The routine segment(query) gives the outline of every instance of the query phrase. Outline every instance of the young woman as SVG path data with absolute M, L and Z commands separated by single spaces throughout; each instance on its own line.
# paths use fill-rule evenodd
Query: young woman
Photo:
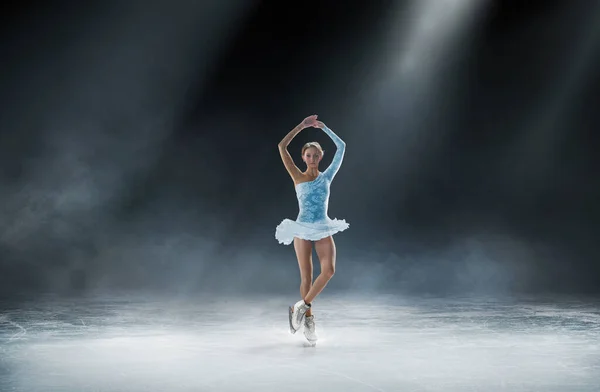
M 332 235 L 347 229 L 350 225 L 344 220 L 330 219 L 327 214 L 331 182 L 341 166 L 345 151 L 345 142 L 313 115 L 306 118 L 283 138 L 279 145 L 279 151 L 284 164 L 294 183 L 299 205 L 299 213 L 296 220 L 284 219 L 276 228 L 275 236 L 279 243 L 288 245 L 293 242 L 300 269 L 301 282 L 300 289 L 302 299 L 289 308 L 289 323 L 291 333 L 295 333 L 304 323 L 304 334 L 308 341 L 314 344 L 317 340 L 314 318 L 311 311 L 311 303 L 324 288 L 332 277 L 335 271 L 336 249 Z M 318 170 L 324 152 L 318 142 L 306 143 L 302 149 L 302 159 L 307 168 L 303 173 L 294 163 L 287 149 L 288 145 L 299 132 L 308 127 L 321 128 L 334 142 L 337 149 L 331 164 L 323 173 Z M 321 265 L 321 272 L 313 283 L 312 249 L 313 243 Z

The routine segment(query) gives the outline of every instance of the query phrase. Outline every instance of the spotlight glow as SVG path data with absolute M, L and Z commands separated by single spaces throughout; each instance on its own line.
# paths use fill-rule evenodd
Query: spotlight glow
M 424 1 L 415 1 L 409 13 L 410 24 L 407 30 L 405 47 L 400 54 L 400 72 L 418 73 L 429 70 L 443 54 L 452 49 L 470 22 L 486 2 L 471 0 L 426 0 Z

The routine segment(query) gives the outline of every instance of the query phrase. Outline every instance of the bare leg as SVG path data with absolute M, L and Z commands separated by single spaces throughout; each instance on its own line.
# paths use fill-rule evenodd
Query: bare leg
M 294 237 L 294 247 L 298 261 L 301 279 L 300 290 L 301 298 L 304 298 L 310 290 L 312 286 L 313 275 L 312 252 L 312 242 Z M 312 316 L 311 309 L 306 312 L 306 316 Z
M 304 298 L 305 303 L 311 303 L 321 292 L 335 273 L 336 251 L 335 244 L 332 237 L 330 236 L 315 242 L 315 247 L 321 266 L 321 272 L 314 282 L 311 288 Z

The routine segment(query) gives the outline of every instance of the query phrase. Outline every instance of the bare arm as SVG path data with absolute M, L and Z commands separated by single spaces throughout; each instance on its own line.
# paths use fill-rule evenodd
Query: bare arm
M 293 138 L 304 128 L 302 124 L 299 124 L 286 135 L 278 145 L 279 152 L 282 160 L 286 169 L 294 181 L 301 175 L 301 171 L 295 164 L 290 154 L 287 149 L 287 147 Z
M 294 128 L 280 141 L 278 145 L 280 149 L 282 148 L 286 149 L 295 136 L 305 128 L 304 122 L 303 122 L 299 124 Z
M 303 122 L 298 125 L 287 134 L 281 141 L 278 145 L 279 152 L 285 167 L 288 172 L 292 178 L 295 183 L 301 174 L 301 170 L 296 166 L 292 158 L 287 149 L 287 147 L 296 135 L 315 121 L 317 116 L 311 116 L 306 118 Z

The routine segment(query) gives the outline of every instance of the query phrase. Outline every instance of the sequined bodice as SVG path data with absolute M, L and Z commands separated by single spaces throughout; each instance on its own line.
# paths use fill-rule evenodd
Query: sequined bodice
M 324 177 L 321 172 L 315 180 L 301 183 L 296 186 L 296 191 L 299 207 L 299 213 L 297 221 L 314 223 L 327 220 L 328 203 L 330 192 L 329 182 Z

